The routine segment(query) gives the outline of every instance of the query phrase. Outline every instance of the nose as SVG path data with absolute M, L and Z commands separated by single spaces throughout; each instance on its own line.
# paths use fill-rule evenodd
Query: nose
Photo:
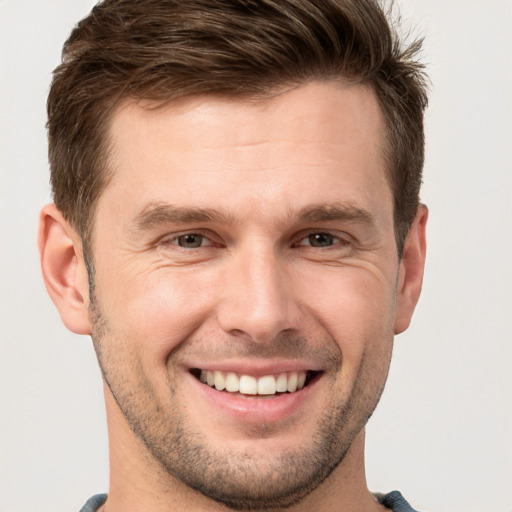
M 217 309 L 217 321 L 223 330 L 233 336 L 259 343 L 269 343 L 285 331 L 295 331 L 300 328 L 301 316 L 300 306 L 294 294 L 294 277 L 290 262 L 276 254 L 275 249 L 263 247 L 250 247 L 231 258 L 227 264 L 221 296 Z

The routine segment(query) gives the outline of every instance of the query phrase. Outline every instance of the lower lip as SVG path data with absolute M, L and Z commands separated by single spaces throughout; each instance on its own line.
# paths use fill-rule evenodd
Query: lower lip
M 215 408 L 235 419 L 252 423 L 271 422 L 275 422 L 289 418 L 298 412 L 308 400 L 321 379 L 318 377 L 313 380 L 305 387 L 300 390 L 293 393 L 286 393 L 273 396 L 247 395 L 222 391 L 218 391 L 207 385 L 202 383 L 194 377 L 190 375 L 197 385 L 202 396 Z

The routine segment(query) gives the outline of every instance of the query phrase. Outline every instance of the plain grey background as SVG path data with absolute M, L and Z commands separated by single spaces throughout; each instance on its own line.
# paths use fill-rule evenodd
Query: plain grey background
M 427 154 L 423 200 L 430 206 L 429 247 L 424 291 L 411 329 L 397 338 L 388 386 L 368 429 L 367 469 L 370 489 L 384 491 L 398 488 L 420 510 L 442 512 L 512 512 L 512 128 L 512 2 L 508 0 L 400 0 L 404 24 L 427 36 L 423 57 L 434 84 L 427 119 Z M 108 489 L 107 438 L 100 377 L 89 337 L 78 337 L 66 331 L 45 292 L 39 270 L 36 242 L 38 209 L 49 200 L 45 124 L 45 101 L 52 70 L 59 62 L 60 49 L 72 26 L 93 6 L 92 0 L 0 0 L 0 459 L 0 512 L 76 512 L 90 495 Z

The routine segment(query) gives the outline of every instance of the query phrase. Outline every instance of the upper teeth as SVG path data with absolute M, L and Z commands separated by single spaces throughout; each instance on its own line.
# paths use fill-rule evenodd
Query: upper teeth
M 277 375 L 266 375 L 258 378 L 248 375 L 239 375 L 233 372 L 211 371 L 201 370 L 200 377 L 201 382 L 205 383 L 214 388 L 220 391 L 225 390 L 229 392 L 239 392 L 243 394 L 256 395 L 272 395 L 279 392 L 294 392 L 303 388 L 306 380 L 306 371 L 282 373 Z

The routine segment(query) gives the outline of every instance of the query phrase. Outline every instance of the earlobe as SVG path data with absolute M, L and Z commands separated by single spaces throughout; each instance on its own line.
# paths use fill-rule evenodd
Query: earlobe
M 46 288 L 52 300 L 58 309 L 61 319 L 68 329 L 77 334 L 91 334 L 88 310 L 89 300 L 88 279 L 87 270 L 83 259 L 82 248 L 80 239 L 74 230 L 54 205 L 50 204 L 43 208 L 40 215 L 39 224 L 38 243 L 43 276 Z
M 421 204 L 407 236 L 404 248 L 404 252 L 400 265 L 399 275 L 397 287 L 397 308 L 395 326 L 395 334 L 399 334 L 407 329 L 409 325 L 421 292 L 426 254 L 426 226 L 428 215 L 428 208 Z

